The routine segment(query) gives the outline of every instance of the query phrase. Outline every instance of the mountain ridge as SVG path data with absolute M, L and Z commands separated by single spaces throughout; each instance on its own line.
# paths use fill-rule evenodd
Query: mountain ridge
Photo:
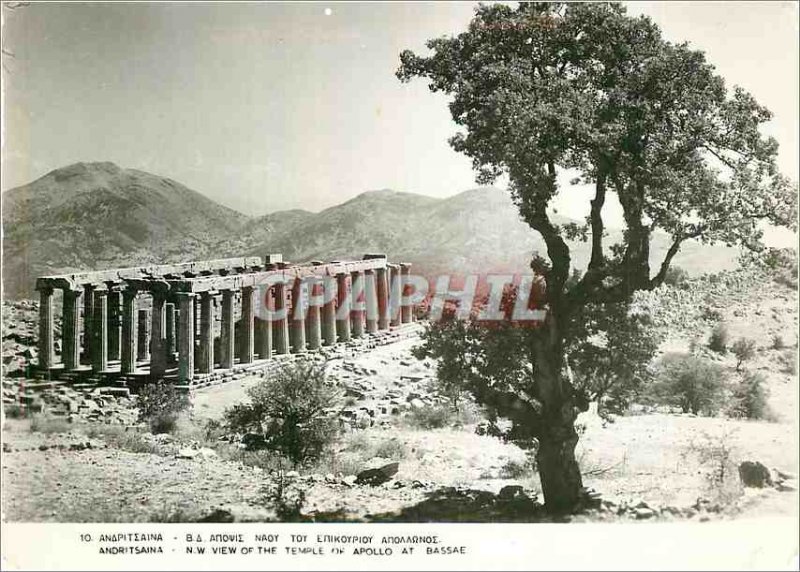
M 46 274 L 197 259 L 281 252 L 286 260 L 303 263 L 310 260 L 360 257 L 365 252 L 385 252 L 391 260 L 411 262 L 419 273 L 527 272 L 533 252 L 546 252 L 542 239 L 521 220 L 508 192 L 492 187 L 476 187 L 442 199 L 388 188 L 366 191 L 342 203 L 316 212 L 296 208 L 255 216 L 237 212 L 171 179 L 136 169 L 125 169 L 109 162 L 73 164 L 54 170 L 28 184 L 3 192 L 4 286 L 7 297 L 31 296 L 35 277 Z M 676 263 L 692 273 L 735 267 L 735 250 L 689 243 L 676 258 Z M 573 265 L 582 269 L 588 261 L 589 245 L 572 241 L 571 245 Z M 653 235 L 652 265 L 658 264 L 669 243 L 667 236 Z M 608 229 L 609 243 L 621 238 L 620 230 Z M 554 222 L 563 224 L 572 220 L 556 215 Z

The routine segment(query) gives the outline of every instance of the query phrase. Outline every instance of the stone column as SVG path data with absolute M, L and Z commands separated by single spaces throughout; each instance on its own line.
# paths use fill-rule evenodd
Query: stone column
M 79 340 L 80 322 L 79 324 L 80 312 L 78 306 L 78 302 L 81 295 L 81 291 L 75 291 L 64 288 L 63 293 L 62 348 L 62 360 L 66 370 L 73 370 L 79 367 L 80 363 L 80 347 Z
M 83 345 L 84 359 L 86 363 L 91 363 L 93 334 L 94 329 L 93 324 L 94 300 L 94 296 L 95 286 L 91 285 L 85 285 L 84 289 L 83 334 Z
M 399 265 L 393 265 L 390 266 L 391 273 L 389 278 L 391 291 L 389 310 L 390 312 L 390 325 L 394 327 L 401 325 L 401 313 L 400 306 L 402 291 L 400 271 Z
M 351 273 L 351 301 L 352 307 L 351 311 L 352 329 L 352 337 L 361 337 L 364 333 L 364 310 L 356 308 L 365 304 L 359 301 L 364 291 L 364 273 L 360 271 L 356 271 Z
M 94 337 L 92 341 L 92 371 L 96 373 L 108 371 L 108 301 L 107 296 L 108 292 L 104 290 L 98 290 L 94 292 L 94 307 L 93 311 L 94 333 Z
M 52 302 L 53 294 L 53 289 L 48 286 L 44 286 L 39 291 L 40 296 L 39 315 L 39 324 L 38 357 L 39 367 L 43 369 L 51 369 L 55 364 L 53 304 Z
M 196 295 L 194 299 L 194 311 L 195 325 L 194 329 L 196 337 L 199 333 L 200 329 L 200 320 L 202 312 L 201 303 L 201 296 Z M 176 324 L 178 321 L 176 318 Z
M 214 365 L 214 311 L 213 296 L 208 292 L 203 292 L 200 296 L 200 346 L 198 370 L 201 373 L 213 373 Z M 181 329 L 178 337 L 182 345 L 183 337 L 186 332 Z
M 108 301 L 108 360 L 120 360 L 120 345 L 121 341 L 120 334 L 121 330 L 120 299 L 120 291 L 109 290 L 107 297 Z
M 292 287 L 291 329 L 290 327 L 292 353 L 301 353 L 306 351 L 305 318 L 305 311 L 306 301 L 303 295 L 303 285 L 302 281 L 299 277 L 294 279 Z
M 378 305 L 375 270 L 369 269 L 364 272 L 365 307 L 366 327 L 367 333 L 376 333 L 378 329 Z
M 164 293 L 158 292 L 152 292 L 152 299 L 151 322 L 151 348 L 150 371 L 151 376 L 156 377 L 163 376 L 166 370 L 166 318 L 165 313 L 166 297 Z
M 176 334 L 176 318 L 175 303 L 166 303 L 166 314 L 165 323 L 166 327 L 165 340 L 165 350 L 168 360 L 171 361 L 174 357 L 175 352 L 177 351 Z
M 137 292 L 134 290 L 125 290 L 122 294 L 123 302 L 122 321 L 121 344 L 121 373 L 133 373 L 136 369 L 137 347 L 136 316 L 137 318 L 137 302 L 136 298 Z
M 241 328 L 242 338 L 240 346 L 240 363 L 251 363 L 254 359 L 254 308 L 253 297 L 254 291 L 253 287 L 248 286 L 242 288 L 241 319 Z
M 404 297 L 408 295 L 407 288 L 408 290 L 407 278 L 410 273 L 410 263 L 402 263 L 400 266 L 402 296 Z M 402 323 L 410 323 L 412 320 L 412 309 L 411 304 L 404 304 L 401 298 L 401 319 Z
M 388 272 L 388 268 L 379 268 L 375 270 L 376 276 L 376 289 L 378 312 L 378 321 L 377 325 L 378 329 L 383 330 L 388 329 L 390 320 L 389 313 L 389 295 Z
M 288 314 L 280 318 L 273 319 L 273 330 L 275 345 L 275 352 L 278 354 L 285 354 L 289 353 Z M 273 285 L 275 300 L 274 304 L 275 312 L 287 311 L 286 289 L 286 285 L 283 281 Z
M 179 382 L 187 383 L 192 381 L 194 374 L 194 337 L 195 319 L 194 315 L 195 303 L 194 305 L 195 294 L 189 293 L 180 293 L 177 295 L 180 312 L 179 317 L 181 334 L 180 335 L 180 346 L 178 350 L 179 355 L 178 360 L 178 378 Z
M 344 342 L 349 341 L 351 336 L 351 310 L 350 301 L 348 298 L 348 282 L 349 276 L 345 272 L 337 275 L 337 312 L 336 328 L 339 341 Z
M 320 305 L 315 301 L 319 299 L 319 294 L 322 288 L 321 282 L 317 279 L 312 279 L 307 281 L 309 300 L 306 321 L 306 330 L 307 348 L 310 350 L 316 350 L 320 348 L 322 342 L 321 338 Z M 312 300 L 314 300 L 315 304 L 311 304 Z
M 145 361 L 149 360 L 150 351 L 150 310 L 142 309 L 137 312 L 138 329 L 137 330 L 137 361 Z
M 255 321 L 255 338 L 256 342 L 255 352 L 260 359 L 268 359 L 272 357 L 272 348 L 273 338 L 272 323 L 264 316 L 259 316 Z
M 235 330 L 234 313 L 234 292 L 231 290 L 222 290 L 221 322 L 220 353 L 220 367 L 223 369 L 230 369 L 234 366 L 235 345 L 234 328 Z
M 336 278 L 332 276 L 325 276 L 323 280 L 324 296 L 327 301 L 322 307 L 321 314 L 322 323 L 321 328 L 324 345 L 329 346 L 334 345 L 337 339 L 336 316 Z

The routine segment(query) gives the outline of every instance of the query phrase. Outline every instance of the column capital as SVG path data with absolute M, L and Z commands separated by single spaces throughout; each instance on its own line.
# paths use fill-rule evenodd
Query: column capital
M 106 281 L 105 286 L 106 290 L 110 292 L 122 292 L 125 288 L 125 284 L 113 281 Z

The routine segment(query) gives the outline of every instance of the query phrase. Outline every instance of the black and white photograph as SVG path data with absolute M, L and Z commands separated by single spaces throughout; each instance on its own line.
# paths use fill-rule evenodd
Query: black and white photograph
M 7 570 L 406 569 L 798 569 L 798 217 L 800 6 L 797 2 L 2 2 L 2 566 Z

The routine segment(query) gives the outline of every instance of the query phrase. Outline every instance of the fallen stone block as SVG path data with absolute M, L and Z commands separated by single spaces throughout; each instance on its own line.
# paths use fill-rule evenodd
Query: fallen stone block
M 378 486 L 389 481 L 399 470 L 399 462 L 394 462 L 382 466 L 378 468 L 363 470 L 356 477 L 355 483 L 361 485 L 365 484 L 373 486 Z
M 739 473 L 742 484 L 746 487 L 762 488 L 773 485 L 769 469 L 761 463 L 756 461 L 744 461 L 738 466 Z

